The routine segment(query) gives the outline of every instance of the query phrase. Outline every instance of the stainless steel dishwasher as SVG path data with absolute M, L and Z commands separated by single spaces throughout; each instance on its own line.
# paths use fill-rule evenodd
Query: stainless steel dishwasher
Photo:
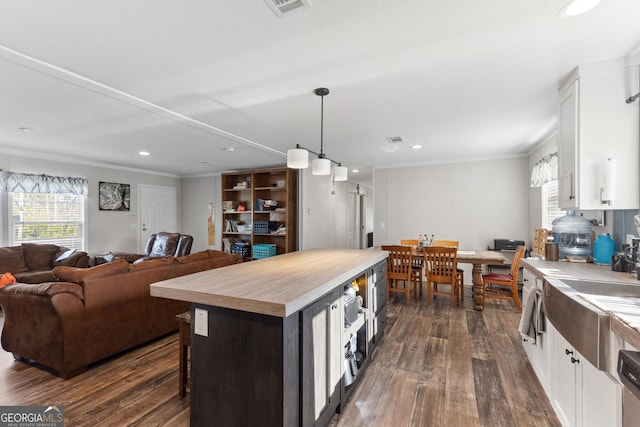
M 640 423 L 640 352 L 636 351 L 620 350 L 618 360 L 618 372 L 623 385 L 623 411 L 622 415 L 623 421 L 622 423 L 623 427 L 637 427 Z

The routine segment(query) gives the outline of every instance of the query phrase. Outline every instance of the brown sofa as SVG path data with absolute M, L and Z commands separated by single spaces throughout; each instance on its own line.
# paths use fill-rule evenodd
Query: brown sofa
M 0 248 L 0 274 L 11 272 L 18 282 L 25 283 L 39 283 L 58 280 L 53 273 L 53 268 L 57 266 L 70 266 L 84 268 L 88 266 L 89 262 L 89 257 L 87 253 L 51 244 L 22 243 L 18 246 Z
M 0 288 L 0 303 L 5 313 L 5 321 L 1 339 L 2 347 L 13 354 L 16 359 L 31 360 L 54 370 L 61 377 L 67 379 L 85 371 L 90 364 L 176 330 L 178 326 L 175 316 L 189 309 L 189 303 L 150 296 L 150 284 L 159 281 L 210 269 L 231 265 L 243 261 L 239 255 L 229 255 L 219 251 L 208 250 L 177 258 L 171 257 L 133 264 L 120 260 L 85 269 L 70 267 L 57 267 L 52 270 L 59 281 L 36 284 L 25 284 L 17 283 Z

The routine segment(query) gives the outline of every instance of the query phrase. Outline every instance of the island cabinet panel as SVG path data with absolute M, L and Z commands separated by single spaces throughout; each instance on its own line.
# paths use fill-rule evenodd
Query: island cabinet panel
M 191 426 L 300 426 L 299 390 L 299 317 L 297 313 L 285 318 L 271 316 L 197 304 L 192 304 L 192 319 L 196 319 L 194 308 L 204 309 L 208 314 L 208 337 L 194 333 L 195 322 L 192 322 L 192 347 Z
M 335 413 L 340 403 L 343 354 L 340 336 L 342 331 L 343 313 L 340 288 L 335 290 L 308 307 L 302 310 L 301 315 L 302 332 L 301 337 L 301 356 L 302 370 L 301 375 L 302 393 L 301 397 L 302 421 L 303 426 L 327 425 Z

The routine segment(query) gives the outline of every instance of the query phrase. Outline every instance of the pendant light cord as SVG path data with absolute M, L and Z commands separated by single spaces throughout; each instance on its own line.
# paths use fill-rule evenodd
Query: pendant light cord
M 323 147 L 323 112 L 324 108 L 323 105 L 324 99 L 324 95 L 322 95 L 321 98 L 321 143 L 320 158 L 324 158 Z

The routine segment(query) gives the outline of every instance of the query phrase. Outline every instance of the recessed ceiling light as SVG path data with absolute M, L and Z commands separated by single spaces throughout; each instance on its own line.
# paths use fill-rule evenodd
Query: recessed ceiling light
M 353 169 L 352 172 L 355 173 L 359 173 L 359 169 Z
M 150 154 L 150 152 L 146 151 L 139 151 L 139 155 L 144 156 L 149 156 Z
M 580 15 L 589 11 L 597 6 L 602 0 L 570 0 L 558 13 L 559 16 L 564 17 L 568 17 Z
M 29 127 L 19 127 L 21 128 L 17 128 L 21 131 L 26 132 L 30 132 L 34 131 L 34 129 Z
M 414 144 L 416 145 L 412 145 L 411 148 L 415 150 L 423 148 L 422 147 L 422 145 L 418 144 Z

